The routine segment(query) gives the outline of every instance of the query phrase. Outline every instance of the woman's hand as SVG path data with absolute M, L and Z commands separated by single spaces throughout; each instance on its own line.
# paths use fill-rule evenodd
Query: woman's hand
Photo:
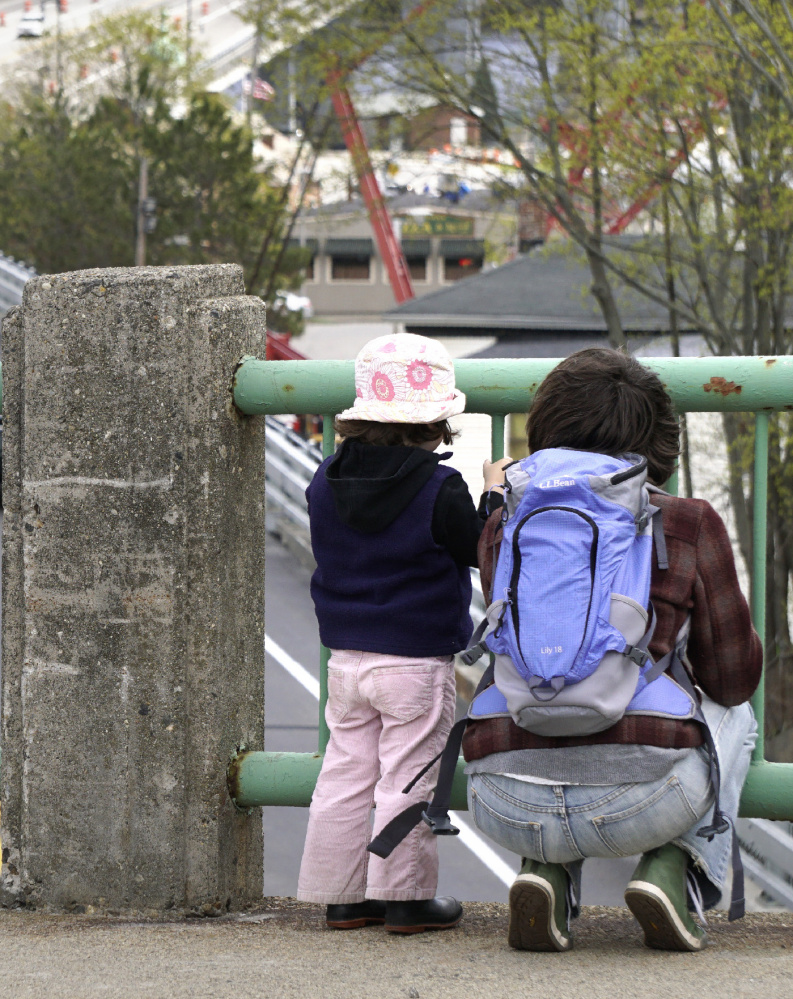
M 513 461 L 510 457 L 505 457 L 497 461 L 493 462 L 485 460 L 483 464 L 483 472 L 484 484 L 483 491 L 487 491 L 492 488 L 504 485 L 505 479 L 504 468 Z

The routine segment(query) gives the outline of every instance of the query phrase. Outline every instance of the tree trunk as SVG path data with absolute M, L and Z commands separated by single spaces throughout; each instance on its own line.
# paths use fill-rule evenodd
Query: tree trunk
M 602 248 L 594 251 L 587 247 L 586 252 L 593 280 L 591 290 L 600 307 L 607 326 L 609 345 L 616 349 L 625 346 L 625 337 L 617 304 L 608 277 L 607 271 L 602 259 Z

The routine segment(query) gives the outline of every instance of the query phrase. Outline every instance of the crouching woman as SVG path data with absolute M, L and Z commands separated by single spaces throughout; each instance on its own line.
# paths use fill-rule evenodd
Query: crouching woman
M 705 945 L 705 931 L 691 912 L 717 905 L 731 864 L 732 831 L 708 837 L 697 834 L 709 820 L 714 795 L 703 726 L 695 720 L 629 712 L 607 730 L 580 737 L 535 735 L 503 715 L 470 722 L 463 741 L 471 814 L 480 831 L 524 860 L 510 892 L 509 945 L 520 950 L 563 951 L 571 946 L 570 918 L 577 914 L 582 863 L 588 857 L 642 857 L 625 892 L 625 901 L 642 927 L 648 946 L 668 950 L 697 951 Z M 671 476 L 679 450 L 679 427 L 669 398 L 657 376 L 622 351 L 596 348 L 579 351 L 557 366 L 539 387 L 528 419 L 528 444 L 531 454 L 550 448 L 566 448 L 611 456 L 642 455 L 647 459 L 650 502 L 661 510 L 668 568 L 660 568 L 655 551 L 649 592 L 656 623 L 649 650 L 656 663 L 669 652 L 690 616 L 686 658 L 717 753 L 721 772 L 720 808 L 728 823 L 734 823 L 757 732 L 749 700 L 761 676 L 762 649 L 737 579 L 731 545 L 723 522 L 707 501 L 674 497 L 657 488 Z M 500 511 L 492 512 L 478 549 L 484 591 L 490 592 L 499 543 Z

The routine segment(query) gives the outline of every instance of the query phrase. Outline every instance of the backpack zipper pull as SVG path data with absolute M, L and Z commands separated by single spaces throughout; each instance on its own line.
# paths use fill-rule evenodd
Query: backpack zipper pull
M 504 598 L 500 612 L 494 629 L 492 635 L 497 638 L 503 626 L 503 622 L 508 606 L 510 606 L 512 602 L 511 588 L 506 587 L 504 591 Z

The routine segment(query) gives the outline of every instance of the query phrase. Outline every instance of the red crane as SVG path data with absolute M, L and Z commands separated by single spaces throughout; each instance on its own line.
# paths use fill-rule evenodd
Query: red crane
M 352 71 L 362 64 L 383 42 L 382 36 L 376 46 L 359 54 L 355 60 L 343 67 L 336 67 L 328 73 L 326 79 L 334 109 L 340 124 L 343 137 L 350 154 L 380 256 L 385 263 L 395 300 L 399 304 L 415 297 L 411 278 L 401 245 L 397 238 L 374 171 L 368 149 L 351 97 L 344 81 Z M 424 13 L 435 1 L 429 0 L 413 8 L 398 26 L 403 28 Z M 387 34 L 394 34 L 396 28 Z
M 335 70 L 327 76 L 327 80 L 334 109 L 340 124 L 345 143 L 349 151 L 380 255 L 385 263 L 396 304 L 415 298 L 415 294 L 404 254 L 397 238 L 374 171 L 368 149 L 348 90 L 343 81 L 346 72 Z

